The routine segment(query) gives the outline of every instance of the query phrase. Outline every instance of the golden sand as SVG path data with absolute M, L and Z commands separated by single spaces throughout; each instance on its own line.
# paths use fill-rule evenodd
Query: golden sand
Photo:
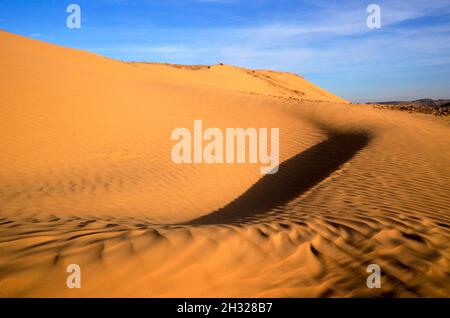
M 211 297 L 422 296 L 450 296 L 450 194 L 450 128 L 447 121 L 424 115 L 401 113 L 359 105 L 353 105 L 294 74 L 269 71 L 254 71 L 228 65 L 197 67 L 144 63 L 125 63 L 82 51 L 57 46 L 0 31 L 0 296 L 76 297 L 97 296 L 147 297 Z M 191 127 L 194 119 L 201 119 L 208 127 L 276 127 L 280 129 L 280 168 L 278 174 L 262 176 L 256 164 L 174 164 L 171 159 L 171 131 L 177 127 Z M 69 290 L 66 285 L 66 267 L 70 264 L 79 264 L 82 271 L 82 288 Z M 382 272 L 382 289 L 368 289 L 366 267 L 370 263 L 380 264 Z

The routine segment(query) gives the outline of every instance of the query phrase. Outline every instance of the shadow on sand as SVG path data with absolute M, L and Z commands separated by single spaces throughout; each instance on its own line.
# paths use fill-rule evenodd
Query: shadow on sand
M 326 178 L 335 171 L 343 164 L 351 159 L 355 154 L 366 146 L 370 140 L 370 135 L 361 133 L 359 134 L 333 134 L 326 140 L 298 154 L 280 165 L 277 173 L 264 176 L 240 196 L 222 208 L 201 217 L 182 223 L 186 225 L 202 225 L 243 223 L 261 216 L 274 208 L 281 207 L 308 190 Z

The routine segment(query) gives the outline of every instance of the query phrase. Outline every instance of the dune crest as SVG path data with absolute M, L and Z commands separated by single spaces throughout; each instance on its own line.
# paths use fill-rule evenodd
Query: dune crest
M 294 74 L 261 70 L 255 71 L 227 65 L 201 66 L 182 66 L 147 63 L 126 63 L 83 51 L 65 48 L 1 31 L 0 36 L 0 146 L 0 297 L 49 296 L 54 297 L 118 296 L 125 297 L 225 297 L 450 296 L 450 197 L 447 192 L 450 181 L 450 128 L 445 120 L 418 114 L 409 114 L 353 105 Z M 177 127 L 190 127 L 195 119 L 202 119 L 207 127 L 255 127 L 280 128 L 280 174 L 261 176 L 258 164 L 174 164 L 171 159 L 171 131 Z M 66 284 L 66 266 L 79 263 L 82 273 L 82 289 L 67 289 Z M 367 265 L 373 263 L 381 265 L 382 289 L 367 289 Z

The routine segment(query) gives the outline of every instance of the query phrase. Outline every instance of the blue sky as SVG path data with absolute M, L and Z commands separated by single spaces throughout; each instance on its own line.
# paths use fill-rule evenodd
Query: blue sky
M 294 72 L 335 93 L 352 101 L 407 100 L 426 97 L 437 98 L 450 98 L 450 0 L 387 0 L 355 1 L 329 0 L 81 0 L 66 1 L 62 0 L 0 0 L 0 27 L 8 31 L 62 45 L 91 51 L 114 58 L 125 60 L 165 62 L 188 64 L 213 64 L 221 62 L 250 68 L 271 69 Z M 76 2 L 81 8 L 81 29 L 67 29 L 66 24 L 66 6 Z M 374 2 L 381 7 L 381 29 L 369 29 L 366 25 L 367 16 L 366 7 Z

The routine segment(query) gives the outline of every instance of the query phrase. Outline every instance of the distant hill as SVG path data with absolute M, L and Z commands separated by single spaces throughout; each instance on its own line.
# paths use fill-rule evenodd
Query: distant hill
M 428 98 L 423 98 L 425 99 L 420 99 L 412 101 L 397 101 L 377 102 L 371 104 L 380 104 L 385 105 L 383 104 L 396 105 L 402 105 L 400 104 L 407 105 L 411 105 L 413 104 L 419 106 L 423 106 L 440 107 L 446 104 L 450 104 L 450 99 L 436 99 L 436 100 Z
M 396 101 L 376 102 L 368 103 L 380 108 L 386 108 L 403 111 L 424 113 L 431 114 L 438 116 L 450 116 L 450 99 L 435 99 L 425 98 L 412 101 Z

